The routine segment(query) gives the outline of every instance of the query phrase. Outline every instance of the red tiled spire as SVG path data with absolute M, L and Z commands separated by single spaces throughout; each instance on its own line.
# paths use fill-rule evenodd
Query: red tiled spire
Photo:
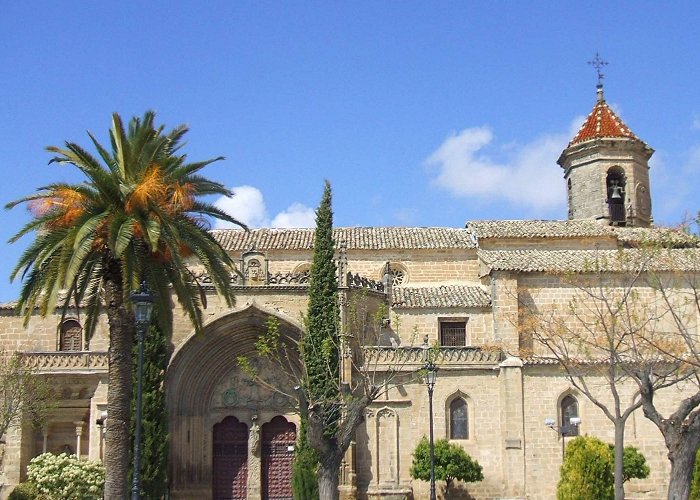
M 600 138 L 609 138 L 613 137 L 628 138 L 641 141 L 611 109 L 606 102 L 603 96 L 603 90 L 602 85 L 598 85 L 597 90 L 597 101 L 592 111 L 574 138 L 570 141 L 569 146 L 593 139 Z

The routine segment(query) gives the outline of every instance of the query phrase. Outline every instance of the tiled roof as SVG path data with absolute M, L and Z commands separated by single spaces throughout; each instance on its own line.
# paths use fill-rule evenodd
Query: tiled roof
M 675 247 L 700 247 L 700 240 L 696 237 L 679 230 L 666 228 L 641 228 L 608 226 L 591 219 L 563 220 L 501 220 L 471 221 L 466 224 L 467 230 L 471 232 L 477 240 L 493 238 L 511 239 L 550 238 L 565 239 L 591 237 L 610 237 L 616 239 L 625 246 L 633 246 L 647 242 L 661 242 L 664 246 Z
M 392 287 L 392 306 L 398 308 L 459 308 L 488 307 L 491 303 L 490 294 L 482 287 L 477 285 L 473 286 L 455 285 L 445 285 L 436 287 Z
M 642 142 L 613 111 L 608 105 L 602 95 L 602 88 L 599 88 L 598 99 L 593 109 L 576 135 L 569 144 L 569 146 L 593 139 L 600 138 L 628 138 Z
M 376 250 L 391 249 L 427 249 L 450 248 L 462 249 L 475 248 L 475 243 L 466 229 L 437 227 L 424 228 L 418 227 L 347 227 L 343 228 L 334 228 L 334 239 L 337 245 L 341 240 L 345 241 L 348 249 Z M 213 230 L 212 234 L 227 251 L 246 251 L 252 248 L 259 250 L 304 250 L 313 248 L 314 229 L 266 229 L 254 229 L 247 232 L 239 229 L 227 229 Z
M 561 221 L 557 220 L 488 220 L 467 222 L 466 227 L 477 239 L 498 238 L 563 238 L 598 237 L 611 235 L 609 226 L 605 226 L 593 220 L 587 219 Z
M 608 272 L 620 272 L 644 269 L 651 271 L 700 271 L 700 248 L 687 248 L 685 249 L 665 249 L 653 254 L 648 251 L 637 249 L 611 250 L 479 250 L 477 255 L 492 270 L 559 273 L 570 272 L 590 272 L 597 269 Z

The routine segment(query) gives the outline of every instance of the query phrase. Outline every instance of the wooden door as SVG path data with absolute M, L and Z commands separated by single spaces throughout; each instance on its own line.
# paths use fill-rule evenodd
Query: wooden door
M 234 417 L 230 416 L 214 426 L 213 435 L 213 500 L 235 500 L 247 498 L 248 446 L 248 428 L 246 424 L 240 422 Z
M 292 463 L 296 438 L 296 428 L 294 424 L 289 422 L 283 417 L 277 416 L 262 427 L 262 448 L 263 500 L 287 500 L 292 499 Z

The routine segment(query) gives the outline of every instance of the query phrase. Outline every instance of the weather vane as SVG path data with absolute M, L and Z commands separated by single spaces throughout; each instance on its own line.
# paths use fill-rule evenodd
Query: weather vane
M 602 81 L 604 77 L 604 74 L 601 69 L 609 63 L 600 57 L 597 51 L 593 60 L 588 62 L 589 65 L 593 66 L 596 70 L 598 78 L 598 85 L 602 85 Z

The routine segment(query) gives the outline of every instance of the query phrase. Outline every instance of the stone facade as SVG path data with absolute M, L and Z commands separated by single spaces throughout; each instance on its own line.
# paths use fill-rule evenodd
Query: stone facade
M 562 277 L 571 272 L 586 275 L 591 257 L 627 251 L 631 260 L 642 243 L 655 239 L 669 242 L 677 254 L 655 264 L 662 272 L 700 273 L 698 241 L 688 236 L 648 226 L 652 215 L 640 215 L 639 190 L 627 191 L 631 206 L 625 225 L 608 226 L 606 174 L 611 166 L 623 166 L 628 185 L 648 185 L 648 147 L 632 136 L 599 137 L 594 128 L 578 135 L 559 160 L 571 182 L 570 221 L 473 221 L 464 228 L 335 228 L 340 266 L 339 279 L 344 329 L 350 336 L 343 352 L 343 377 L 350 383 L 366 368 L 380 385 L 392 373 L 395 381 L 370 406 L 340 471 L 342 498 L 428 498 L 428 484 L 410 479 L 411 454 L 420 438 L 429 433 L 428 395 L 417 375 L 425 360 L 424 343 L 443 346 L 436 352 L 439 374 L 433 400 L 434 436 L 451 438 L 450 407 L 457 398 L 466 402 L 468 431 L 454 440 L 483 466 L 483 482 L 457 486 L 465 499 L 552 499 L 558 479 L 564 438 L 543 423 L 549 417 L 562 424 L 561 403 L 569 395 L 577 400 L 581 434 L 593 434 L 611 443 L 614 429 L 599 409 L 574 389 L 557 364 L 534 356 L 547 354 L 521 329 L 526 307 L 564 307 L 575 292 Z M 312 254 L 313 229 L 262 229 L 249 231 L 219 230 L 212 232 L 238 263 L 238 273 L 231 278 L 238 302 L 230 309 L 209 290 L 204 335 L 196 335 L 184 312 L 175 309 L 171 364 L 166 377 L 171 439 L 169 475 L 172 499 L 212 498 L 222 475 L 234 474 L 243 463 L 246 471 L 237 484 L 249 499 L 265 499 L 272 480 L 283 481 L 294 445 L 288 445 L 289 434 L 270 434 L 270 428 L 295 429 L 299 422 L 292 402 L 248 380 L 235 363 L 238 356 L 249 356 L 270 315 L 278 319 L 283 339 L 293 344 L 300 336 L 307 304 L 308 272 Z M 9 303 L 0 308 L 0 349 L 24 353 L 26 362 L 53 383 L 59 401 L 45 429 L 33 429 L 28 421 L 7 433 L 2 475 L 2 498 L 25 477 L 28 460 L 44 451 L 71 451 L 98 460 L 104 453 L 101 420 L 107 393 L 107 324 L 103 320 L 93 340 L 67 349 L 58 315 L 32 318 L 26 330 Z M 665 447 L 659 431 L 637 410 L 628 422 L 626 440 L 644 453 L 653 471 L 648 479 L 626 484 L 628 499 L 663 498 L 669 470 Z M 221 458 L 215 430 L 225 423 L 237 455 Z M 290 379 L 279 369 L 261 363 L 259 368 L 273 384 L 289 390 Z M 668 409 L 693 388 L 678 387 L 662 391 L 657 400 Z M 387 312 L 378 324 L 372 319 L 384 306 Z M 622 389 L 627 398 L 635 388 L 630 384 Z M 79 311 L 72 312 L 71 321 L 80 321 Z M 610 267 L 611 280 L 621 271 Z M 601 388 L 599 397 L 610 399 Z

